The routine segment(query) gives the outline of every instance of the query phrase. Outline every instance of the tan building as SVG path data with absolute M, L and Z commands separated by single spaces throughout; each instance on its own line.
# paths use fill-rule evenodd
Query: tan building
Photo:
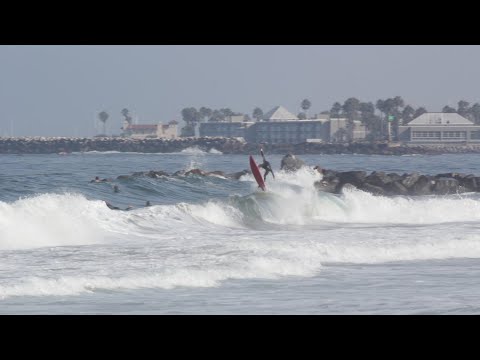
M 127 137 L 140 139 L 151 138 L 166 138 L 170 139 L 177 138 L 177 127 L 178 123 L 174 120 L 165 125 L 161 123 L 156 125 L 152 124 L 129 124 L 128 122 L 124 122 L 123 131 L 123 135 Z
M 345 118 L 332 118 L 325 124 L 328 128 L 327 132 L 329 141 L 336 142 L 340 142 L 344 141 L 348 139 L 348 120 Z M 367 132 L 366 127 L 358 120 L 354 120 L 353 135 L 353 140 L 361 140 L 366 138 Z

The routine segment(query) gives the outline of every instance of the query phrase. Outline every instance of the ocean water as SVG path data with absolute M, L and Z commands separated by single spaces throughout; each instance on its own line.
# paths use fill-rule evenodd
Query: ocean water
M 100 153 L 96 152 L 61 155 L 0 155 L 0 314 L 480 314 L 480 196 L 476 194 L 416 197 L 378 197 L 353 189 L 338 195 L 317 192 L 312 185 L 321 176 L 307 167 L 292 175 L 279 171 L 281 155 L 267 155 L 277 179 L 267 178 L 268 193 L 260 192 L 250 174 L 237 180 L 216 176 L 133 177 L 119 180 L 118 176 L 142 171 L 161 170 L 171 173 L 195 168 L 230 173 L 248 169 L 248 156 L 224 155 L 217 151 L 207 153 L 194 148 L 175 154 Z M 340 170 L 377 170 L 401 173 L 416 171 L 427 174 L 450 172 L 480 174 L 480 156 L 457 154 L 432 156 L 300 155 L 308 165 Z M 123 209 L 132 205 L 131 211 L 110 210 L 105 204 L 105 200 Z M 89 183 L 96 176 L 112 180 L 102 183 Z M 143 207 L 147 199 L 153 206 Z M 112 191 L 115 184 L 120 192 Z

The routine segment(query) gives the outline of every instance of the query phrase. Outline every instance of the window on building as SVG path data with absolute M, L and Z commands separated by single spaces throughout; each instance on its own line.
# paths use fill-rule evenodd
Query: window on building
M 443 138 L 448 139 L 466 139 L 466 132 L 464 131 L 446 131 L 444 132 L 443 133 Z
M 431 140 L 440 139 L 440 132 L 438 131 L 413 131 L 412 134 L 412 138 L 419 139 L 424 139 Z
M 470 138 L 474 140 L 480 140 L 480 131 L 472 131 L 470 134 Z

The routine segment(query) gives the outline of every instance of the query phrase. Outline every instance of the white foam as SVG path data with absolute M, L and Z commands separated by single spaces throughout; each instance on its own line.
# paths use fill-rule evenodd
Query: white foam
M 211 148 L 208 153 L 211 154 L 218 155 L 222 155 L 224 154 L 220 151 L 214 148 Z
M 364 223 L 414 224 L 429 224 L 474 221 L 480 221 L 480 201 L 477 199 L 469 198 L 465 196 L 436 197 L 387 197 L 375 196 L 368 193 L 352 189 L 344 191 L 344 204 L 346 208 L 344 220 L 336 219 L 339 221 L 344 221 Z
M 154 272 L 133 270 L 139 268 L 146 269 L 148 265 L 148 259 L 139 260 L 134 266 L 127 262 L 116 263 L 112 261 L 106 262 L 102 267 L 103 275 L 90 275 L 91 270 L 84 270 L 84 274 L 75 275 L 71 274 L 61 275 L 46 272 L 44 276 L 26 276 L 16 283 L 0 284 L 0 298 L 7 298 L 13 296 L 60 296 L 73 295 L 104 290 L 114 290 L 148 288 L 172 289 L 178 287 L 215 287 L 220 285 L 222 281 L 229 279 L 264 278 L 274 279 L 284 276 L 311 276 L 322 266 L 316 261 L 312 261 L 312 254 L 301 249 L 279 247 L 278 244 L 261 244 L 247 239 L 242 243 L 228 243 L 224 245 L 218 243 L 215 248 L 204 246 L 197 246 L 195 242 L 187 247 L 182 243 L 183 248 L 182 253 L 186 252 L 186 256 L 162 255 L 155 259 L 155 264 L 161 269 Z M 111 267 L 105 272 L 106 263 Z M 123 259 L 115 257 L 116 262 Z
M 0 249 L 15 249 L 48 246 L 79 245 L 90 244 L 99 242 L 103 239 L 101 229 L 96 226 L 96 218 L 102 210 L 108 209 L 100 201 L 96 202 L 89 201 L 80 195 L 70 195 L 43 194 L 39 196 L 19 200 L 11 204 L 0 202 Z
M 228 227 L 241 227 L 241 221 L 243 217 L 239 210 L 227 205 L 216 203 L 211 201 L 204 205 L 189 205 L 185 204 L 185 211 L 195 218 L 200 219 L 209 223 L 223 226 Z
M 192 155 L 203 155 L 207 154 L 206 152 L 201 149 L 197 146 L 192 146 L 194 147 L 189 147 L 185 149 L 180 152 L 181 154 Z

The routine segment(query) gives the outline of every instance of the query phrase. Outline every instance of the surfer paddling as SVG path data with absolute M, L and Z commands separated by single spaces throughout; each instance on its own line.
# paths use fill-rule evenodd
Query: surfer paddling
M 97 176 L 96 175 L 95 179 L 91 180 L 90 183 L 94 183 L 107 182 L 110 180 L 108 179 L 101 179 Z
M 266 178 L 269 173 L 271 173 L 274 179 L 275 179 L 274 173 L 269 162 L 266 160 L 263 151 L 263 149 L 260 149 L 261 154 L 263 159 L 263 163 L 259 165 L 257 165 L 265 170 L 264 177 L 264 181 L 266 181 Z

